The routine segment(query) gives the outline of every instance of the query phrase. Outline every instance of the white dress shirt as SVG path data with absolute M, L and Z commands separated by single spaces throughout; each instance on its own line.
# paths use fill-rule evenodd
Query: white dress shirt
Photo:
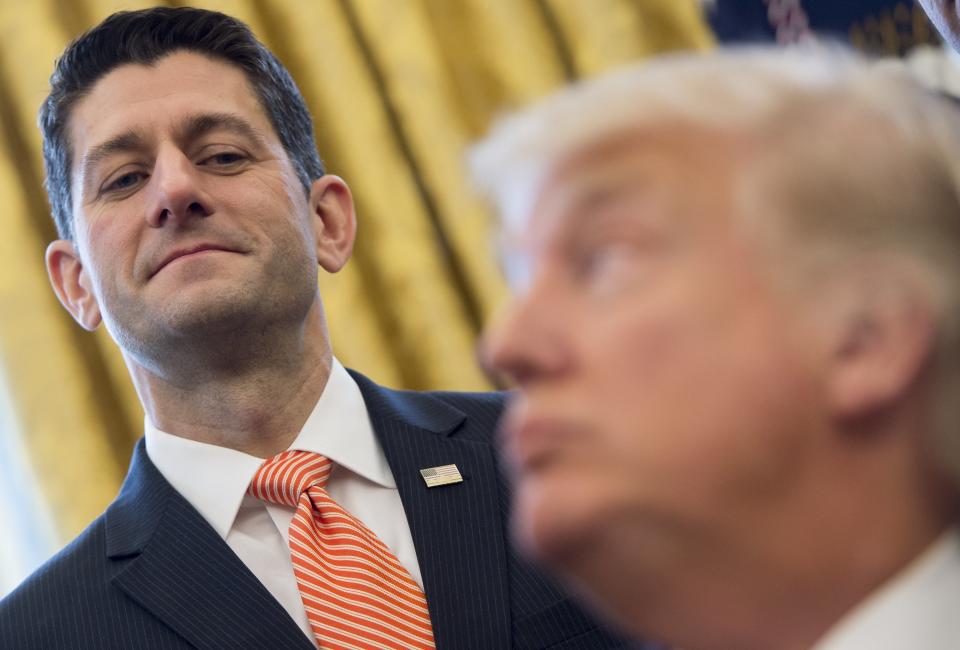
M 147 417 L 145 423 L 146 450 L 151 460 L 166 479 L 206 520 L 284 608 L 312 641 L 316 643 L 302 603 L 293 571 L 288 544 L 288 529 L 295 510 L 282 505 L 268 504 L 245 494 L 250 481 L 264 460 L 229 448 L 194 441 L 158 430 Z M 319 453 L 334 461 L 334 468 L 326 488 L 333 499 L 377 534 L 422 588 L 422 580 L 408 523 L 390 467 L 373 430 L 359 387 L 335 358 L 327 385 L 299 434 L 289 448 Z
M 829 631 L 825 637 L 815 645 L 814 650 L 954 650 L 960 647 L 960 532 L 954 527 L 946 532 L 926 551 L 898 574 L 871 594 Z

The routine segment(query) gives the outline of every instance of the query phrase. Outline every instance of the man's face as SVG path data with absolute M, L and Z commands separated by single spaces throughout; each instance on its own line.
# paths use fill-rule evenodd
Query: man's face
M 262 318 L 302 318 L 315 298 L 317 265 L 311 211 L 298 178 L 267 117 L 241 71 L 231 65 L 189 52 L 177 52 L 150 66 L 124 65 L 107 74 L 74 108 L 68 125 L 73 164 L 71 172 L 76 240 L 85 278 L 108 328 L 126 351 L 147 355 L 158 353 L 158 343 L 207 332 L 227 331 Z
M 960 6 L 956 0 L 919 0 L 929 17 L 945 40 L 955 49 L 960 50 Z
M 530 256 L 530 286 L 518 296 L 485 342 L 489 364 L 513 378 L 520 388 L 503 426 L 507 456 L 518 478 L 514 529 L 532 553 L 598 593 L 622 580 L 615 552 L 626 544 L 647 577 L 668 574 L 682 564 L 695 566 L 699 554 L 734 543 L 776 518 L 804 458 L 807 430 L 818 417 L 817 352 L 803 320 L 772 279 L 760 245 L 731 216 L 736 154 L 727 141 L 716 134 L 667 129 L 627 135 L 567 159 L 546 181 L 521 245 Z

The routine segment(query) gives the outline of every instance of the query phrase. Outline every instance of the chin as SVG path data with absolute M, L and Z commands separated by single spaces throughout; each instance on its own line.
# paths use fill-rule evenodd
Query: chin
M 196 304 L 197 301 L 185 301 L 168 304 L 158 319 L 166 325 L 167 331 L 174 331 L 193 336 L 200 336 L 204 334 L 223 334 L 236 331 L 251 324 L 254 310 L 244 300 L 221 295 L 214 299 L 205 299 Z
M 637 584 L 634 566 L 625 567 L 603 550 L 604 545 L 605 522 L 597 519 L 594 509 L 576 511 L 564 505 L 570 500 L 567 495 L 553 493 L 547 502 L 539 502 L 521 492 L 516 500 L 512 524 L 513 539 L 524 554 L 566 585 L 584 605 L 609 624 L 629 634 L 642 635 L 634 608 Z
M 519 547 L 531 558 L 548 567 L 561 570 L 579 557 L 584 550 L 589 551 L 594 523 L 591 509 L 571 498 L 570 482 L 552 481 L 561 483 L 557 489 L 552 489 L 550 483 L 529 478 L 522 481 L 516 494 L 512 522 L 513 535 Z

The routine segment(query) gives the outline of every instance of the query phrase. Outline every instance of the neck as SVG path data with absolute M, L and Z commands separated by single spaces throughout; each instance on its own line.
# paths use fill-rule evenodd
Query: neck
M 634 588 L 623 593 L 614 614 L 638 638 L 655 639 L 690 650 L 767 650 L 774 648 L 785 650 L 809 650 L 840 620 L 932 546 L 946 528 L 925 530 L 909 539 L 898 539 L 889 547 L 875 538 L 850 538 L 851 546 L 866 549 L 864 558 L 854 552 L 837 554 L 828 564 L 822 556 L 818 566 L 805 571 L 796 566 L 784 568 L 781 557 L 745 555 L 735 562 L 726 554 L 720 564 L 688 565 L 682 569 L 672 569 L 669 576 L 631 575 L 630 564 L 620 564 L 618 583 Z M 796 540 L 796 556 L 811 544 L 820 531 L 810 530 Z M 640 552 L 636 546 L 629 550 L 617 549 L 634 556 Z
M 862 456 L 818 474 L 807 484 L 816 487 L 759 517 L 729 521 L 727 525 L 693 530 L 681 540 L 674 537 L 653 540 L 644 528 L 613 530 L 582 556 L 594 564 L 576 567 L 583 583 L 604 587 L 596 592 L 608 603 L 617 603 L 616 617 L 642 638 L 659 639 L 690 650 L 757 649 L 802 650 L 813 646 L 842 618 L 921 555 L 956 521 L 957 491 L 920 455 L 893 448 L 881 458 L 866 459 Z
M 266 458 L 286 449 L 296 437 L 326 386 L 332 363 L 332 355 L 322 311 L 318 303 L 301 327 L 262 329 L 246 337 L 239 335 L 222 345 L 183 346 L 180 353 L 151 363 L 149 368 L 124 355 L 138 394 L 150 421 L 161 430 L 184 438 L 234 449 L 256 456 Z

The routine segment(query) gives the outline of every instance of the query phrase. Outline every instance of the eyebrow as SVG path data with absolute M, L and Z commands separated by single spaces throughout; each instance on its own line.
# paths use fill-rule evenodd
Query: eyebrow
M 86 185 L 92 177 L 93 171 L 102 161 L 115 154 L 119 153 L 142 150 L 146 148 L 146 136 L 140 131 L 129 131 L 113 137 L 106 141 L 93 147 L 84 157 L 82 164 L 84 184 Z
M 266 143 L 266 137 L 261 130 L 256 128 L 246 120 L 234 114 L 218 112 L 213 113 L 202 113 L 190 116 L 176 129 L 175 139 L 180 142 L 188 142 L 198 139 L 211 132 L 221 130 L 231 132 L 250 140 L 261 147 Z M 141 151 L 147 148 L 147 137 L 142 131 L 131 130 L 113 137 L 106 141 L 95 146 L 84 156 L 82 166 L 84 179 L 90 179 L 96 167 L 104 160 L 118 153 Z
M 565 210 L 565 214 L 580 215 L 587 210 L 601 208 L 639 190 L 637 186 L 631 186 L 606 181 L 601 183 L 586 184 L 573 190 L 569 207 Z M 573 222 L 572 227 L 579 228 L 587 225 L 578 219 Z
M 231 132 L 250 140 L 259 145 L 265 144 L 266 135 L 243 118 L 234 114 L 221 112 L 214 113 L 203 113 L 191 116 L 177 129 L 176 139 L 183 142 L 188 142 L 199 138 L 213 131 L 221 130 Z

